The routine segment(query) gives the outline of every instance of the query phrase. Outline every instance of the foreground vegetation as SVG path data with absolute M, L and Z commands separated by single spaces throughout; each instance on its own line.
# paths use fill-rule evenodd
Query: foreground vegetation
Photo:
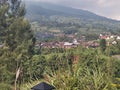
M 33 80 L 25 84 L 21 85 L 21 88 L 24 88 L 24 90 L 28 90 L 29 89 L 34 85 L 42 81 L 45 81 L 55 86 L 57 90 L 118 90 L 120 89 L 119 85 L 120 85 L 119 75 L 120 75 L 119 69 L 120 71 L 119 63 L 120 65 L 120 61 L 115 58 L 111 58 L 113 57 L 102 54 L 99 49 L 87 49 L 79 47 L 77 48 L 66 50 L 57 49 L 53 50 L 50 50 L 50 52 L 45 53 L 45 50 L 41 50 L 43 51 L 39 56 L 39 54 L 34 56 L 34 62 L 35 60 L 36 64 L 34 64 L 32 68 L 35 68 L 35 66 L 37 67 L 33 73 L 43 71 L 41 74 L 42 77 L 40 79 L 40 74 L 36 73 L 35 75 L 35 79 L 33 76 Z M 44 58 L 44 65 L 43 62 L 43 56 Z M 48 49 L 47 51 L 49 51 Z M 37 63 L 38 61 L 38 65 Z
M 84 48 L 81 46 L 74 48 L 69 49 L 57 48 L 52 49 L 48 48 L 35 47 L 35 44 L 36 40 L 34 37 L 34 35 L 31 30 L 29 22 L 24 18 L 25 11 L 24 6 L 22 3 L 17 0 L 9 0 L 9 3 L 5 0 L 1 1 L 0 2 L 0 31 L 1 29 L 0 36 L 1 34 L 0 40 L 2 45 L 0 48 L 0 90 L 15 90 L 13 89 L 29 90 L 34 85 L 42 81 L 45 81 L 55 86 L 57 90 L 119 90 L 120 88 L 120 60 L 116 58 L 112 57 L 112 55 L 120 54 L 119 49 L 120 51 L 120 44 L 107 46 L 106 47 L 105 40 L 100 41 L 100 48 L 92 49 L 94 48 Z

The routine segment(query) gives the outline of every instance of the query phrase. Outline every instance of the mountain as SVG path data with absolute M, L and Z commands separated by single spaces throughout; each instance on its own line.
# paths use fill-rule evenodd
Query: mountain
M 62 6 L 63 5 L 58 5 L 50 3 L 37 2 L 33 1 L 28 1 L 30 2 L 26 2 L 26 6 L 27 12 L 26 17 L 32 22 L 37 21 L 35 22 L 39 22 L 39 24 L 41 27 L 44 26 L 49 27 L 49 29 L 54 28 L 52 27 L 57 28 L 66 32 L 65 30 L 69 30 L 70 26 L 73 30 L 76 30 L 83 33 L 83 29 L 86 34 L 86 31 L 92 33 L 94 32 L 92 31 L 99 33 L 104 31 L 107 32 L 118 32 L 120 29 L 120 21 L 115 20 L 101 16 L 100 16 L 96 14 L 86 10 L 78 9 L 70 7 Z M 76 28 L 73 28 L 74 27 Z
M 58 15 L 69 16 L 81 18 L 88 19 L 93 19 L 102 20 L 113 21 L 114 22 L 115 21 L 116 23 L 116 20 L 114 20 L 101 16 L 95 14 L 86 10 L 71 8 L 73 7 L 68 7 L 54 4 L 50 3 L 47 3 L 39 2 L 30 1 L 26 3 L 27 13 L 27 15 L 35 15 L 33 14 L 39 15 L 37 14 L 42 15 L 46 15 L 47 16 L 54 15 Z

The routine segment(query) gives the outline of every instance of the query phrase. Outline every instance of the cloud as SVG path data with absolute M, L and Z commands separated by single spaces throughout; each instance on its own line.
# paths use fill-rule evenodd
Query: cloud
M 120 0 L 73 0 L 75 1 L 71 0 L 33 0 L 35 1 L 48 2 L 52 3 L 59 4 L 72 7 L 74 8 L 78 8 L 88 10 L 100 15 L 111 18 L 116 19 L 120 19 L 120 7 L 119 3 L 120 5 Z M 30 1 L 32 0 L 28 0 L 26 1 Z

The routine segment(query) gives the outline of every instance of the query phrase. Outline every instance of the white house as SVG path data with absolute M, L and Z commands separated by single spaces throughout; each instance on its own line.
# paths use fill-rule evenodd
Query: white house
M 120 40 L 120 36 L 116 36 L 118 37 L 115 39 Z
M 64 41 L 64 46 L 69 46 L 73 45 L 73 43 L 65 42 Z
M 114 45 L 118 43 L 115 41 L 112 42 L 113 46 Z
M 73 44 L 78 45 L 80 44 L 78 42 L 77 39 L 74 39 L 73 42 Z
M 0 45 L 0 49 L 1 48 L 5 45 Z

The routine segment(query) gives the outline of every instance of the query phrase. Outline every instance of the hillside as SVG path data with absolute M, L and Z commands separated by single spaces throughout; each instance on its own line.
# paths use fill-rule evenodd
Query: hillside
M 49 3 L 37 2 L 27 2 L 26 4 L 27 12 L 26 17 L 32 22 L 37 22 L 37 27 L 39 32 L 40 31 L 44 32 L 46 31 L 48 32 L 55 29 L 59 30 L 63 33 L 65 33 L 69 34 L 75 32 L 73 33 L 84 34 L 97 34 L 101 33 L 106 32 L 118 33 L 120 29 L 120 21 L 115 20 L 111 19 L 101 16 L 100 16 L 88 11 L 80 9 L 77 9 L 70 7 L 63 6 Z M 35 27 L 34 25 L 33 27 Z
M 57 15 L 70 16 L 79 18 L 90 19 L 102 20 L 106 21 L 117 22 L 117 21 L 110 19 L 109 19 L 105 17 L 100 16 L 88 11 L 80 9 L 74 9 L 76 8 L 62 6 L 49 3 L 45 3 L 41 2 L 37 3 L 38 2 L 30 2 L 25 4 L 27 4 L 27 8 L 28 12 L 27 10 L 27 15 L 38 15 L 36 14 L 49 16 L 53 15 Z

